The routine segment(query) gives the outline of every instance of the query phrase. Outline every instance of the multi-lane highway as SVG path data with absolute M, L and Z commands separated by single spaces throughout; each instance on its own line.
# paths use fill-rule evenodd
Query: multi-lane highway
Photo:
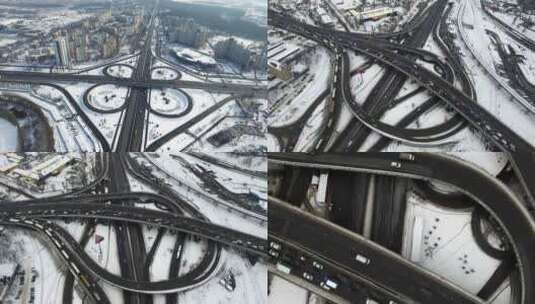
M 438 145 L 442 139 L 448 138 L 460 130 L 459 126 L 462 122 L 459 116 L 436 127 L 423 129 L 404 129 L 398 126 L 393 127 L 379 121 L 386 111 L 395 105 L 391 101 L 395 99 L 406 80 L 406 76 L 395 71 L 387 68 L 362 105 L 352 100 L 351 96 L 349 66 L 349 58 L 346 52 L 345 54 L 340 77 L 340 88 L 343 92 L 341 102 L 348 104 L 354 113 L 355 117 L 345 129 L 331 149 L 336 150 L 357 150 L 364 142 L 372 130 L 388 138 L 412 144 L 425 145 Z M 419 26 L 411 28 L 412 35 L 403 40 L 400 46 L 419 49 L 423 47 L 434 29 L 439 25 L 442 13 L 446 6 L 447 1 L 438 1 L 430 7 Z M 447 61 L 445 65 L 433 54 L 421 50 L 413 54 L 407 53 L 407 58 L 427 60 L 433 58 L 433 64 L 443 73 L 443 77 L 449 82 L 453 82 L 453 72 Z M 427 103 L 412 111 L 412 117 L 417 117 L 438 102 L 433 96 Z
M 535 292 L 531 287 L 535 281 L 535 267 L 530 256 L 535 249 L 533 238 L 535 234 L 535 223 L 522 201 L 498 180 L 476 167 L 456 158 L 434 154 L 419 153 L 411 160 L 402 160 L 397 153 L 361 153 L 353 155 L 331 154 L 310 155 L 306 154 L 276 153 L 269 156 L 269 165 L 283 165 L 301 168 L 310 168 L 324 170 L 336 170 L 350 172 L 382 174 L 438 182 L 451 185 L 474 200 L 481 207 L 493 216 L 510 241 L 521 279 L 521 294 L 520 299 L 522 304 L 532 303 L 535 299 Z M 339 268 L 340 273 L 344 273 L 341 268 L 354 269 L 355 257 L 342 256 L 347 253 L 346 242 L 335 242 L 325 250 L 324 244 L 332 239 L 335 228 L 331 227 L 325 234 L 325 239 L 318 233 L 299 233 L 300 228 L 307 225 L 289 225 L 288 218 L 296 219 L 296 212 L 277 207 L 276 222 L 269 227 L 277 227 L 275 232 L 269 232 L 275 239 L 288 240 L 292 247 L 306 251 Z M 402 280 L 398 277 L 399 281 L 385 284 L 399 291 L 389 296 L 403 296 L 419 303 L 434 303 L 440 296 L 432 300 L 420 302 L 421 298 L 434 292 L 444 296 L 444 292 L 453 292 L 459 299 L 452 302 L 459 303 L 467 301 L 479 304 L 483 300 L 465 295 L 457 288 L 448 284 L 429 286 L 426 293 L 419 293 L 415 290 L 411 291 L 411 287 L 416 286 L 418 281 Z M 377 277 L 365 277 L 369 273 L 363 269 L 363 273 L 352 273 L 356 276 L 362 276 L 382 287 L 381 280 L 395 279 L 398 271 L 391 273 L 387 270 L 377 273 Z M 371 260 L 369 271 L 373 272 L 375 254 L 365 256 Z M 389 265 L 386 269 L 391 269 L 393 261 L 389 261 L 378 268 Z M 293 256 L 291 260 L 299 264 L 299 257 Z M 305 244 L 301 244 L 299 238 L 304 239 Z M 404 272 L 404 274 L 416 275 L 416 273 Z M 330 224 L 322 224 L 328 229 Z M 382 296 L 389 295 L 382 291 Z M 444 299 L 445 303 L 453 303 Z M 412 291 L 417 295 L 411 295 Z
M 146 116 L 149 92 L 146 88 L 137 88 L 135 87 L 130 89 L 129 93 L 126 99 L 126 109 L 117 141 L 116 152 L 141 151 L 144 140 L 143 136 L 146 132 L 145 127 L 148 124 Z M 154 31 L 155 21 L 158 10 L 159 0 L 157 0 L 152 11 L 144 42 L 144 47 L 139 57 L 136 68 L 132 76 L 133 80 L 144 82 L 151 79 L 152 53 L 152 39 Z
M 376 244 L 359 235 L 352 233 L 325 220 L 311 215 L 276 199 L 271 198 L 269 212 L 270 224 L 269 241 L 281 244 L 284 249 L 280 251 L 284 258 L 276 259 L 278 263 L 290 264 L 294 275 L 302 277 L 304 272 L 313 273 L 313 281 L 317 284 L 325 283 L 326 278 L 337 282 L 338 286 L 330 291 L 352 303 L 365 303 L 367 297 L 382 303 L 388 303 L 392 301 L 396 303 L 468 303 L 475 304 L 484 302 L 457 287 L 447 283 L 443 279 L 412 264 L 403 258 Z M 321 264 L 320 270 L 316 268 L 317 263 Z M 356 257 L 362 257 L 362 262 Z
M 28 219 L 29 218 L 66 218 L 70 217 L 77 218 L 95 218 L 111 220 L 121 222 L 126 222 L 139 223 L 184 232 L 222 243 L 223 244 L 243 249 L 257 255 L 264 255 L 266 247 L 263 239 L 256 237 L 221 226 L 193 218 L 145 208 L 94 203 L 74 203 L 68 202 L 42 203 L 26 202 L 4 203 L 0 216 L 7 218 L 15 217 Z
M 405 98 L 394 99 L 402 85 L 407 77 L 394 70 L 388 69 L 369 95 L 362 105 L 351 98 L 349 81 L 354 74 L 349 72 L 349 64 L 348 51 L 333 45 L 329 40 L 314 40 L 321 45 L 332 51 L 332 55 L 336 57 L 334 68 L 338 73 L 334 78 L 332 99 L 339 110 L 342 103 L 346 103 L 353 112 L 354 117 L 344 129 L 341 134 L 329 132 L 323 132 L 319 144 L 315 146 L 316 151 L 332 150 L 337 151 L 357 151 L 372 129 L 383 136 L 382 141 L 376 144 L 372 149 L 378 149 L 385 145 L 385 138 L 420 145 L 440 145 L 442 140 L 449 138 L 464 128 L 465 122 L 459 114 L 450 119 L 433 127 L 418 129 L 404 129 L 421 115 L 436 107 L 438 99 L 433 97 L 414 109 L 394 127 L 380 122 L 380 119 L 386 110 L 405 100 Z M 420 49 L 425 43 L 432 32 L 435 39 L 439 39 L 438 28 L 444 29 L 442 13 L 446 6 L 449 12 L 452 5 L 446 5 L 447 1 L 439 1 L 420 11 L 416 17 L 398 32 L 382 34 L 378 33 L 369 34 L 363 33 L 345 33 L 349 36 L 354 36 L 356 40 L 365 37 L 387 39 L 400 41 L 400 46 L 404 46 L 403 53 L 409 57 L 433 64 L 446 80 L 453 83 L 456 75 L 463 84 L 463 90 L 466 80 L 470 85 L 463 68 L 451 61 L 442 62 L 437 55 Z M 329 114 L 327 130 L 335 128 L 338 113 L 334 112 Z M 281 133 L 281 130 L 271 128 L 270 131 Z M 284 138 L 286 134 L 275 134 L 280 138 Z M 306 121 L 307 117 L 306 112 L 302 119 Z M 422 92 L 419 87 L 414 93 Z M 288 128 L 288 132 L 296 130 L 292 128 Z M 284 147 L 287 151 L 293 147 Z M 407 94 L 408 98 L 414 94 Z M 445 54 L 450 54 L 448 49 Z
M 93 150 L 114 151 L 143 151 L 146 144 L 149 111 L 150 107 L 149 94 L 151 89 L 175 88 L 180 89 L 194 89 L 216 94 L 230 94 L 237 97 L 258 98 L 266 98 L 267 94 L 266 87 L 259 82 L 243 83 L 236 83 L 221 81 L 198 81 L 175 79 L 177 80 L 158 80 L 152 79 L 152 67 L 154 62 L 152 53 L 153 39 L 158 11 L 158 1 L 152 1 L 146 4 L 152 10 L 143 34 L 140 38 L 144 41 L 142 50 L 139 52 L 137 65 L 131 77 L 126 78 L 107 76 L 82 74 L 30 72 L 4 70 L 0 71 L 0 82 L 44 85 L 54 87 L 67 97 L 69 103 L 85 124 L 89 129 L 98 142 Z M 62 85 L 73 83 L 93 83 L 97 85 L 112 84 L 130 89 L 124 105 L 124 113 L 121 117 L 117 139 L 112 143 L 108 142 L 96 125 L 88 116 L 77 101 L 73 97 Z M 155 144 L 159 145 L 174 137 L 178 133 L 172 132 L 162 139 Z M 190 100 L 189 106 L 191 110 L 194 101 Z M 226 103 L 220 103 L 220 107 Z
M 432 71 L 413 61 L 402 54 L 412 50 L 404 46 L 380 39 L 373 38 L 368 35 L 359 35 L 306 24 L 296 20 L 289 16 L 270 10 L 270 24 L 284 29 L 315 41 L 322 41 L 334 48 L 340 47 L 357 51 L 374 59 L 378 62 L 412 79 L 457 112 L 475 129 L 479 131 L 485 138 L 510 156 L 513 165 L 530 199 L 530 209 L 535 205 L 535 173 L 530 169 L 535 163 L 535 147 L 515 132 L 486 109 L 475 102 L 472 98 Z
M 153 301 L 151 294 L 169 294 L 167 303 L 176 298 L 176 292 L 185 291 L 196 287 L 210 280 L 221 266 L 221 252 L 223 247 L 231 247 L 262 259 L 266 254 L 267 243 L 265 239 L 212 223 L 197 208 L 194 203 L 186 201 L 179 197 L 167 186 L 153 181 L 135 161 L 126 156 L 111 155 L 113 157 L 103 157 L 99 162 L 99 173 L 95 180 L 82 189 L 69 193 L 47 198 L 34 198 L 24 201 L 2 201 L 0 224 L 20 227 L 37 231 L 57 254 L 71 272 L 73 277 L 95 303 L 108 303 L 107 297 L 96 282 L 102 280 L 124 291 L 125 299 L 128 303 L 149 303 Z M 109 223 L 114 225 L 117 234 L 118 258 L 121 274 L 112 273 L 93 260 L 84 250 L 84 241 L 78 242 L 63 228 L 56 224 L 58 219 L 80 220 L 89 224 L 88 233 L 83 233 L 86 240 L 90 235 L 91 225 Z M 139 225 L 147 225 L 158 228 L 160 239 L 165 231 L 176 231 L 175 254 L 177 258 L 170 263 L 169 279 L 151 281 L 148 270 L 154 260 L 156 247 L 145 248 L 144 237 Z M 179 276 L 178 272 L 182 259 L 177 250 L 183 251 L 185 236 L 189 235 L 205 241 L 207 245 L 198 261 L 190 270 Z M 131 192 L 127 174 L 134 176 L 158 192 Z M 72 300 L 72 284 L 66 284 L 65 297 Z M 155 207 L 144 207 L 149 204 Z
M 112 84 L 120 86 L 144 89 L 161 88 L 197 89 L 215 93 L 225 93 L 250 94 L 259 97 L 266 97 L 266 87 L 262 85 L 216 82 L 205 82 L 186 80 L 161 80 L 149 79 L 143 80 L 132 78 L 122 78 L 94 75 L 67 74 L 55 73 L 30 72 L 10 71 L 2 70 L 0 73 L 0 82 L 11 83 L 28 83 L 32 84 L 51 83 L 84 83 L 107 84 Z

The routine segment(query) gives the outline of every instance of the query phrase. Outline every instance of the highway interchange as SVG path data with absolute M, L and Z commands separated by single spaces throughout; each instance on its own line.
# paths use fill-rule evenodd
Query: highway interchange
M 159 10 L 159 0 L 144 3 L 150 14 L 145 30 L 140 37 L 143 46 L 139 53 L 136 66 L 131 77 L 114 77 L 106 73 L 98 75 L 83 74 L 79 72 L 72 73 L 12 71 L 8 69 L 0 70 L 0 83 L 8 84 L 26 84 L 47 86 L 60 91 L 67 99 L 70 105 L 83 122 L 91 131 L 97 142 L 99 150 L 104 152 L 149 151 L 164 144 L 185 131 L 182 124 L 177 127 L 160 140 L 149 148 L 147 139 L 149 114 L 152 110 L 149 102 L 151 90 L 164 89 L 192 89 L 199 90 L 213 94 L 228 94 L 232 100 L 252 98 L 266 99 L 266 87 L 260 82 L 250 80 L 248 84 L 228 82 L 223 77 L 214 81 L 206 79 L 194 80 L 158 80 L 152 78 L 153 66 L 159 60 L 168 63 L 169 61 L 159 57 L 159 40 L 155 39 L 156 26 Z M 122 122 L 118 127 L 117 138 L 110 142 L 85 110 L 64 86 L 77 83 L 88 83 L 96 85 L 113 85 L 130 88 L 125 103 L 124 115 L 121 116 Z M 203 112 L 192 119 L 198 122 L 228 102 L 220 102 L 212 110 Z M 115 62 L 111 62 L 100 67 L 110 66 Z M 190 104 L 198 101 L 190 99 Z M 154 50 L 156 43 L 158 47 Z
M 166 294 L 166 303 L 177 303 L 177 294 L 200 286 L 212 279 L 221 268 L 224 261 L 221 251 L 231 248 L 257 261 L 262 260 L 266 255 L 266 242 L 263 238 L 213 223 L 198 208 L 195 203 L 187 201 L 174 189 L 154 176 L 128 154 L 116 154 L 100 153 L 99 158 L 101 171 L 95 180 L 82 189 L 56 196 L 1 203 L 0 225 L 31 230 L 43 241 L 70 273 L 65 282 L 62 303 L 72 303 L 74 282 L 85 291 L 79 298 L 85 298 L 92 303 L 113 303 L 102 289 L 102 284 L 108 284 L 123 290 L 123 303 L 153 303 L 153 294 Z M 97 263 L 84 249 L 87 240 L 93 236 L 95 225 L 112 223 L 116 232 L 120 274 L 114 273 Z M 171 260 L 168 280 L 150 280 L 149 271 L 152 264 L 158 261 L 156 252 L 166 231 L 174 231 L 176 259 Z M 197 237 L 207 242 L 207 249 L 192 269 L 178 276 L 180 265 L 184 262 L 182 255 L 185 240 L 190 237 Z M 227 197 L 230 203 L 225 210 L 242 214 L 245 219 L 249 218 L 260 225 L 266 221 L 266 215 L 261 213 L 251 213 L 232 203 L 233 197 Z M 79 242 L 58 222 L 64 220 L 85 222 L 86 227 Z M 150 248 L 146 248 L 142 226 L 153 227 L 159 231 L 156 240 Z M 134 192 L 129 188 L 133 176 L 155 192 Z M 242 174 L 241 167 L 236 167 L 237 173 Z
M 506 254 L 490 250 L 476 235 L 476 240 L 487 253 L 504 260 L 507 275 L 516 267 L 519 273 L 521 293 L 513 297 L 512 303 L 531 303 L 535 296 L 532 287 L 535 273 L 531 259 L 534 248 L 535 222 L 522 201 L 501 181 L 475 166 L 454 157 L 436 154 L 418 153 L 412 154 L 400 153 L 319 154 L 273 153 L 269 156 L 270 178 L 279 179 L 280 188 L 270 188 L 269 235 L 272 263 L 278 265 L 269 270 L 290 281 L 335 302 L 346 303 L 486 303 L 504 280 L 503 270 L 497 271 L 477 295 L 469 293 L 457 284 L 450 283 L 438 273 L 433 273 L 399 256 L 401 249 L 400 244 L 404 225 L 405 187 L 397 200 L 393 194 L 396 188 L 378 188 L 375 193 L 378 200 L 372 222 L 372 233 L 366 232 L 366 216 L 371 203 L 366 202 L 366 188 L 362 188 L 356 178 L 373 175 L 379 177 L 416 180 L 426 182 L 439 182 L 453 186 L 466 196 L 461 206 L 450 205 L 452 201 L 460 201 L 459 197 L 437 194 L 429 195 L 434 202 L 448 201 L 445 205 L 449 208 L 480 208 L 491 214 L 510 241 L 515 263 L 509 263 Z M 314 209 L 304 196 L 309 186 L 311 174 L 320 170 L 354 178 L 353 183 L 345 184 L 343 179 L 329 182 L 332 203 L 328 208 L 327 218 L 314 214 Z M 328 280 L 337 283 L 329 288 L 323 287 Z M 335 222 L 341 217 L 349 220 Z
M 440 64 L 439 74 L 425 67 L 421 62 L 442 61 L 435 55 L 419 48 L 431 33 L 441 38 L 440 16 L 448 15 L 449 10 L 447 1 L 437 1 L 403 31 L 377 35 L 336 30 L 302 22 L 273 8 L 269 15 L 270 25 L 312 40 L 327 48 L 336 59 L 333 81 L 330 94 L 335 109 L 343 103 L 349 105 L 355 117 L 347 128 L 339 135 L 332 131 L 337 118 L 333 113 L 337 110 L 331 110 L 326 126 L 322 130 L 322 135 L 315 145 L 313 151 L 327 151 L 346 152 L 357 151 L 371 129 L 387 139 L 420 145 L 433 144 L 456 133 L 468 124 L 471 128 L 477 130 L 486 141 L 509 155 L 513 165 L 525 188 L 526 194 L 530 197 L 529 208 L 533 210 L 535 199 L 534 177 L 531 169 L 535 163 L 535 147 L 494 115 L 476 102 L 476 96 L 463 68 L 459 62 L 454 47 L 448 41 L 446 36 L 442 36 L 443 48 L 449 51 L 448 61 Z M 350 90 L 350 74 L 347 54 L 350 50 L 368 57 L 392 72 L 386 74 L 375 88 L 383 95 L 370 94 L 371 101 L 366 100 L 361 107 L 353 100 Z M 399 126 L 390 126 L 378 121 L 401 86 L 406 79 L 411 79 L 432 95 L 431 99 L 417 108 L 401 121 Z M 427 129 L 417 130 L 404 128 L 427 109 L 434 106 L 437 101 L 441 101 L 461 116 L 455 116 L 443 124 Z M 453 79 L 460 79 L 462 86 L 460 90 L 452 83 Z M 373 148 L 379 150 L 385 146 L 384 140 Z M 391 40 L 400 37 L 405 38 L 401 44 Z M 279 135 L 279 142 L 284 143 L 286 139 Z M 383 86 L 392 89 L 382 91 Z M 450 73 L 444 65 L 450 66 Z M 293 126 L 289 126 L 287 130 L 293 130 Z M 335 134 L 337 139 L 332 142 Z M 417 57 L 420 62 L 414 61 Z
M 252 263 L 267 263 L 271 273 L 337 304 L 465 303 L 470 304 L 490 303 L 505 283 L 510 289 L 510 304 L 535 304 L 535 266 L 532 261 L 535 250 L 535 148 L 529 140 L 516 132 L 478 102 L 476 86 L 449 28 L 454 9 L 451 0 L 436 0 L 398 31 L 374 34 L 318 26 L 298 20 L 275 5 L 269 8 L 269 26 L 314 42 L 328 51 L 331 61 L 331 82 L 294 123 L 268 129 L 285 151 L 293 151 L 309 119 L 324 100 L 327 114 L 308 153 L 268 153 L 268 173 L 253 168 L 245 169 L 214 155 L 192 152 L 188 156 L 251 178 L 276 179 L 279 189 L 270 191 L 268 213 L 263 215 L 260 208 L 246 209 L 251 194 L 236 194 L 228 189 L 208 172 L 179 156 L 172 157 L 207 187 L 205 198 L 219 208 L 265 228 L 269 224 L 267 239 L 213 221 L 197 207 L 197 203 L 180 195 L 165 179 L 172 177 L 149 156 L 126 154 L 131 151 L 158 151 L 210 115 L 231 102 L 242 98 L 266 99 L 266 87 L 259 83 L 173 79 L 161 80 L 152 78 L 155 62 L 169 62 L 160 57 L 158 24 L 159 0 L 145 3 L 150 13 L 132 76 L 128 78 L 77 73 L 49 73 L 0 70 L 0 83 L 42 85 L 61 92 L 97 141 L 99 150 L 118 153 L 100 153 L 100 174 L 88 186 L 57 196 L 42 198 L 34 197 L 15 185 L 1 185 L 28 198 L 24 200 L 0 202 L 0 226 L 31 231 L 67 270 L 62 292 L 62 303 L 73 303 L 75 290 L 88 303 L 114 303 L 105 290 L 109 287 L 120 289 L 123 303 L 153 304 L 157 295 L 164 295 L 166 304 L 179 303 L 179 294 L 198 288 L 222 273 L 225 253 L 229 251 Z M 478 249 L 499 262 L 499 266 L 477 292 L 469 292 L 462 285 L 403 257 L 406 196 L 411 191 L 416 191 L 438 205 L 455 210 L 471 210 L 470 226 Z M 503 151 L 508 162 L 498 176 L 491 176 L 479 167 L 452 156 L 426 153 L 358 153 L 372 134 L 379 134 L 380 138 L 367 150 L 378 152 L 397 142 L 416 147 L 437 148 L 467 128 L 474 129 L 487 149 Z M 197 90 L 225 96 L 195 116 L 148 143 L 148 117 L 154 112 L 149 102 L 151 91 L 165 88 Z M 125 104 L 109 113 L 122 112 L 113 141 L 108 139 L 66 87 L 78 83 L 92 84 L 91 89 L 105 84 L 129 88 Z M 531 112 L 535 88 L 519 67 L 523 59 L 495 33 L 489 30 L 488 34 L 503 63 L 503 72 L 511 81 L 507 92 L 527 102 L 521 105 Z M 120 271 L 114 272 L 97 263 L 84 249 L 95 233 L 95 227 L 106 224 L 114 229 Z M 362 103 L 353 96 L 352 77 L 376 64 L 385 71 Z M 331 180 L 327 187 L 330 204 L 317 209 L 308 200 L 311 175 L 328 172 Z M 150 268 L 158 262 L 158 250 L 165 235 L 173 232 L 172 256 L 166 279 L 152 280 Z M 392 125 L 381 119 L 388 110 L 421 93 L 427 94 L 425 100 Z M 183 275 L 183 249 L 188 239 L 200 240 L 207 248 L 192 269 Z M 481 2 L 483 12 L 510 37 L 527 48 L 535 51 L 535 42 L 491 14 Z M 441 106 L 453 114 L 434 126 L 410 128 L 424 113 Z M 489 223 L 504 242 L 501 248 L 492 247 L 481 228 L 482 222 Z M 72 221 L 82 222 L 84 227 L 80 240 L 72 236 L 63 225 Z M 350 121 L 343 131 L 337 130 L 338 120 L 345 108 L 350 110 Z M 150 247 L 144 242 L 145 227 L 157 228 L 156 238 Z M 351 65 L 354 54 L 367 58 L 356 71 Z M 443 55 L 438 55 L 424 48 L 432 38 Z M 455 193 L 443 193 L 435 189 L 436 185 L 454 187 Z M 404 95 L 399 94 L 409 81 L 417 87 Z M 186 94 L 190 105 L 196 101 Z M 213 195 L 224 200 L 208 200 Z

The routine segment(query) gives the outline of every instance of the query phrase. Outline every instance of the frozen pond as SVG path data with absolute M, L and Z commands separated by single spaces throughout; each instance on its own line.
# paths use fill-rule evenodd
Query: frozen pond
M 18 131 L 16 126 L 11 123 L 5 119 L 0 117 L 0 129 L 2 136 L 0 136 L 0 152 L 12 152 L 17 150 Z

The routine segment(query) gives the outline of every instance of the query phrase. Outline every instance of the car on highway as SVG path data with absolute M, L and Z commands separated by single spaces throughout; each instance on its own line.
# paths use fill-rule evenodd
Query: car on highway
M 275 242 L 271 241 L 273 242 L 270 242 L 270 247 L 276 250 L 280 250 L 281 249 L 281 245 L 279 243 Z
M 324 288 L 326 290 L 330 290 L 337 289 L 337 288 L 339 284 L 335 279 L 330 278 L 326 277 L 324 281 L 320 283 L 320 287 Z
M 370 259 L 360 254 L 356 254 L 355 259 L 358 262 L 366 265 L 370 264 Z
M 270 249 L 269 251 L 269 255 L 276 258 L 279 257 L 280 253 L 279 255 L 279 252 L 273 249 Z
M 333 289 L 334 289 L 338 288 L 339 284 L 339 283 L 336 279 L 330 278 L 326 278 L 325 283 L 328 286 Z
M 291 270 L 291 267 L 283 263 L 279 262 L 276 266 L 277 270 L 278 270 L 286 274 L 290 274 Z
M 303 278 L 309 281 L 312 281 L 314 279 L 313 275 L 307 272 L 304 272 L 303 274 Z
M 410 153 L 400 153 L 399 158 L 401 160 L 410 161 L 414 161 L 415 159 L 415 155 Z
M 398 162 L 392 161 L 394 162 L 391 162 L 390 166 L 393 168 L 401 168 L 401 164 L 402 163 Z
M 313 260 L 312 266 L 317 269 L 319 270 L 323 270 L 324 268 L 324 267 L 321 263 L 314 261 Z

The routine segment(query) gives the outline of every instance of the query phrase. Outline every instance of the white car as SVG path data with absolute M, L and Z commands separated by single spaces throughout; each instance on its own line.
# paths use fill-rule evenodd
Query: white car
M 279 243 L 274 242 L 270 242 L 270 247 L 276 250 L 280 250 L 281 246 Z
M 305 280 L 312 281 L 313 279 L 313 278 L 312 274 L 308 273 L 309 272 L 304 272 L 303 274 L 303 278 L 307 279 Z
M 321 264 L 315 261 L 313 261 L 312 265 L 314 266 L 312 267 L 319 269 L 319 270 L 323 270 L 324 266 Z
M 399 162 L 391 162 L 391 167 L 396 168 L 401 168 L 401 163 Z
M 282 263 L 278 262 L 276 266 L 277 270 L 278 270 L 286 274 L 290 274 L 291 272 L 291 267 Z
M 325 282 L 324 282 L 326 286 L 327 286 L 331 289 L 337 289 L 338 285 L 339 285 L 338 282 L 337 282 L 333 279 L 327 279 L 329 278 L 325 279 Z
M 355 260 L 363 264 L 368 265 L 370 263 L 370 259 L 360 254 L 357 254 L 355 258 Z

